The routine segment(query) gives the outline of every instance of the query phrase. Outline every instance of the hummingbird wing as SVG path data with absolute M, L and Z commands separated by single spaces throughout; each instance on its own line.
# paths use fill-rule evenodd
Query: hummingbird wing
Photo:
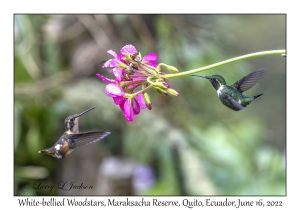
M 76 147 L 85 145 L 90 144 L 104 138 L 105 137 L 110 134 L 110 132 L 104 131 L 97 131 L 93 132 L 84 132 L 76 134 L 70 134 L 69 139 L 69 147 L 72 149 L 76 148 Z
M 265 72 L 266 70 L 267 69 L 263 68 L 252 72 L 239 80 L 232 85 L 234 87 L 241 93 L 242 93 L 247 90 L 248 90 L 253 87 Z
M 245 108 L 240 104 L 228 94 L 225 95 L 225 96 L 236 109 L 241 110 Z

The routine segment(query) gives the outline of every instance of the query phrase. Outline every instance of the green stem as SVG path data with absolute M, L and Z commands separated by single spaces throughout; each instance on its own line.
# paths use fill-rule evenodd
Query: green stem
M 162 66 L 168 67 L 168 65 L 163 63 L 159 63 L 156 68 L 157 69 L 159 70 L 161 67 Z
M 138 95 L 146 91 L 152 87 L 153 85 L 152 84 L 147 87 L 131 95 L 131 98 L 133 98 Z
M 163 77 L 168 78 L 172 78 L 176 77 L 185 76 L 191 74 L 198 73 L 209 69 L 234 62 L 239 60 L 246 59 L 248 58 L 261 56 L 275 54 L 285 54 L 286 52 L 286 50 L 272 50 L 270 51 L 266 51 L 253 53 L 237 57 L 223 61 L 213 64 L 203 67 L 178 73 L 172 74 L 168 74 Z

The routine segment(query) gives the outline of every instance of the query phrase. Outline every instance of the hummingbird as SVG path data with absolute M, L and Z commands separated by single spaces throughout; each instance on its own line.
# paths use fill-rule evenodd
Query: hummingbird
M 37 152 L 39 153 L 43 153 L 51 156 L 58 159 L 63 158 L 64 158 L 72 152 L 75 148 L 92 143 L 96 142 L 110 134 L 110 132 L 104 131 L 83 132 L 79 133 L 79 117 L 86 113 L 87 112 L 94 109 L 96 107 L 94 107 L 87 110 L 80 113 L 81 114 L 76 114 L 69 116 L 66 118 L 64 123 L 65 127 L 65 132 L 53 146 L 47 149 L 41 150 Z
M 192 75 L 190 76 L 195 76 L 204 78 L 209 80 L 217 92 L 217 94 L 221 102 L 226 106 L 231 109 L 235 111 L 238 111 L 243 109 L 248 105 L 255 99 L 263 95 L 263 93 L 256 95 L 252 97 L 248 97 L 242 94 L 243 92 L 248 90 L 253 87 L 262 76 L 265 72 L 266 70 L 267 69 L 263 68 L 252 72 L 234 83 L 231 86 L 227 85 L 225 80 L 222 76 L 218 75 L 206 76 Z

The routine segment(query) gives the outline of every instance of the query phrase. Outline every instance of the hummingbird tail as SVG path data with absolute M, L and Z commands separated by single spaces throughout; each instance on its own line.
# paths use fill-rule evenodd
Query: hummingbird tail
M 254 99 L 255 99 L 261 96 L 262 94 L 263 96 L 263 93 L 255 96 L 254 95 Z

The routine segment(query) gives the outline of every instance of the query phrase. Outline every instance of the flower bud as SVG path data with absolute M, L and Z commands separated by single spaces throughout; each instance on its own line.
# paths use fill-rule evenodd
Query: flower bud
M 150 97 L 148 93 L 144 92 L 143 97 L 144 95 L 144 100 L 148 109 L 151 110 L 152 108 L 152 103 L 150 99 Z
M 165 91 L 168 89 L 165 88 L 163 89 L 159 87 L 155 86 L 152 87 L 160 94 L 165 94 L 163 95 L 168 96 L 168 93 Z
M 155 82 L 153 85 L 160 88 L 165 89 L 169 87 L 167 86 L 171 87 L 170 86 L 168 83 L 164 82 Z
M 179 93 L 173 89 L 168 88 L 167 90 L 166 88 L 167 93 L 171 95 L 178 96 L 179 96 Z
M 162 83 L 166 88 L 170 88 L 170 84 L 166 83 L 167 82 L 162 82 Z
M 179 70 L 173 66 L 166 65 L 167 69 L 171 72 L 175 73 L 179 73 Z

